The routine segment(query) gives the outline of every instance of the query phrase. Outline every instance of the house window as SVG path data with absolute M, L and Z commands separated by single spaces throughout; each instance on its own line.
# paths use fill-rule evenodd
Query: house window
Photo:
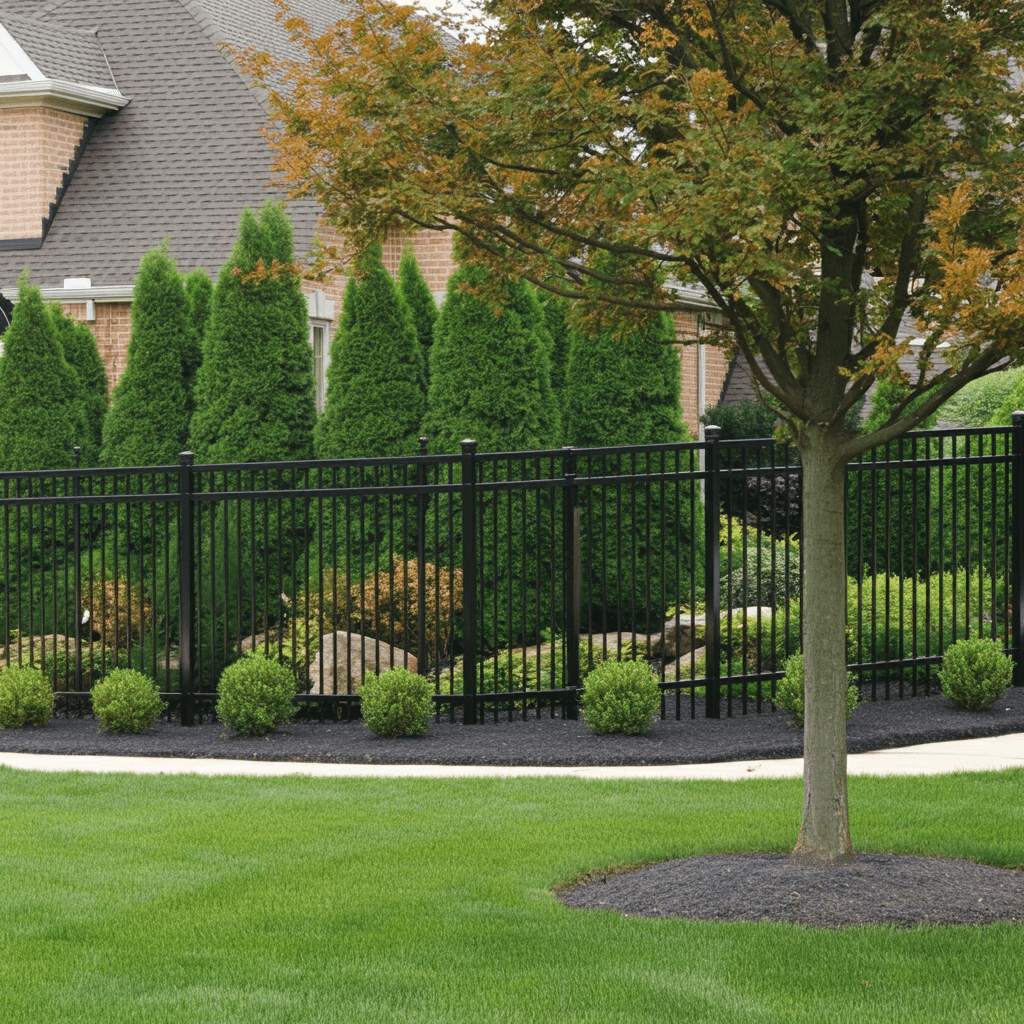
M 318 414 L 323 412 L 324 408 L 326 392 L 326 368 L 329 363 L 328 323 L 324 322 L 310 322 L 310 342 L 312 346 L 316 409 Z

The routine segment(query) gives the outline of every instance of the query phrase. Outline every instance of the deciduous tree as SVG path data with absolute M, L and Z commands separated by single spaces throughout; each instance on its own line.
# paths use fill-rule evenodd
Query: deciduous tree
M 844 476 L 850 458 L 919 424 L 960 387 L 1018 353 L 1024 309 L 1020 252 L 1024 126 L 1017 73 L 1024 60 L 1024 6 L 995 0 L 602 0 L 493 0 L 483 38 L 443 36 L 409 9 L 356 0 L 351 19 L 316 39 L 300 19 L 286 22 L 306 51 L 298 63 L 276 67 L 266 55 L 252 55 L 246 68 L 270 90 L 280 180 L 298 194 L 313 196 L 356 251 L 396 224 L 457 232 L 474 248 L 475 259 L 563 294 L 629 308 L 676 311 L 682 304 L 671 283 L 699 283 L 732 326 L 726 343 L 742 358 L 761 387 L 777 399 L 802 459 L 804 488 L 805 803 L 796 854 L 829 863 L 851 854 L 846 787 L 844 624 Z M 880 376 L 909 389 L 879 428 L 865 434 L 844 425 L 845 414 Z M 897 327 L 909 314 L 925 338 L 908 373 L 898 367 Z M 931 355 L 948 338 L 948 368 L 930 374 Z M 602 251 L 621 257 L 614 275 L 600 269 Z

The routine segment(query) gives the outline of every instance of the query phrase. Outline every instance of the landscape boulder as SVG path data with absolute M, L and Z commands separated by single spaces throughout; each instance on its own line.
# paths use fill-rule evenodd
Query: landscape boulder
M 312 685 L 310 694 L 344 694 L 349 692 L 348 681 L 352 682 L 352 692 L 357 692 L 367 673 L 381 673 L 393 667 L 403 667 L 412 672 L 417 672 L 417 659 L 413 654 L 378 639 L 360 634 L 341 631 L 322 635 L 320 647 L 310 666 L 309 675 Z
M 692 616 L 688 613 L 681 613 L 667 619 L 661 637 L 653 646 L 652 651 L 655 655 L 667 660 L 681 657 L 690 653 L 696 645 L 703 647 L 706 633 L 706 615 L 702 614 Z M 755 628 L 759 616 L 765 626 L 771 622 L 773 611 L 772 607 L 761 607 L 754 606 L 743 609 L 723 610 L 720 617 L 721 628 L 724 632 L 730 614 L 737 620 L 742 621 L 741 617 L 746 615 L 748 630 Z

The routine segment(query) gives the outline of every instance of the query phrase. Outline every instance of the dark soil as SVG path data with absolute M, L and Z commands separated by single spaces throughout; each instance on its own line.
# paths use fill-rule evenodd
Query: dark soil
M 100 731 L 95 717 L 55 719 L 44 728 L 0 731 L 0 749 L 10 752 L 274 760 L 298 762 L 531 766 L 661 765 L 802 757 L 804 735 L 785 712 L 772 712 L 767 704 L 759 715 L 751 702 L 746 715 L 735 701 L 732 716 L 713 720 L 704 717 L 704 704 L 697 702 L 697 718 L 689 719 L 689 701 L 682 707 L 683 718 L 656 719 L 647 736 L 591 735 L 582 720 L 566 720 L 533 710 L 527 719 L 488 716 L 484 724 L 473 726 L 432 720 L 427 736 L 381 740 L 360 722 L 298 721 L 281 726 L 267 737 L 241 739 L 220 723 L 209 718 L 191 728 L 163 720 L 142 735 L 112 735 Z M 984 712 L 967 711 L 937 693 L 927 697 L 870 701 L 857 708 L 848 723 L 848 750 L 852 753 L 939 741 L 1024 732 L 1024 687 L 1009 689 L 1004 698 Z
M 1024 871 L 993 867 L 961 860 L 863 853 L 850 863 L 824 868 L 794 862 L 785 854 L 739 854 L 703 856 L 664 862 L 565 891 L 559 896 L 568 907 L 608 910 L 641 917 L 680 917 L 720 921 L 787 921 L 803 925 L 833 928 L 876 923 L 905 928 L 923 925 L 979 925 L 1000 922 L 1024 923 Z
M 733 707 L 733 717 L 706 720 L 702 703 L 691 721 L 687 701 L 681 719 L 656 720 L 648 736 L 593 736 L 582 723 L 532 711 L 526 720 L 502 718 L 474 726 L 434 721 L 424 737 L 386 740 L 374 736 L 361 722 L 299 721 L 284 725 L 265 738 L 240 738 L 212 719 L 188 728 L 165 720 L 138 737 L 102 733 L 94 717 L 57 718 L 44 728 L 0 731 L 0 749 L 12 752 L 275 760 L 299 762 L 540 766 L 659 765 L 802 757 L 802 733 L 784 713 Z M 896 927 L 1024 921 L 1024 870 L 1000 869 L 963 861 L 879 854 L 859 855 L 852 863 L 825 870 L 798 863 L 779 853 L 696 857 L 659 864 L 563 891 L 559 897 L 569 906 L 653 917 L 675 916 L 724 921 L 788 921 L 810 926 L 831 927 L 880 923 Z M 970 713 L 940 695 L 870 702 L 856 709 L 848 725 L 848 750 L 858 752 L 932 742 L 1024 732 L 1024 687 L 1011 689 L 988 711 Z

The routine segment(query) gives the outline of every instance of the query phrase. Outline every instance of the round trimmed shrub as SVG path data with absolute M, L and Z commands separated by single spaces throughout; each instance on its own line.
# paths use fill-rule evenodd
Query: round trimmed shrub
M 636 735 L 648 732 L 660 704 L 660 689 L 655 675 L 645 661 L 605 661 L 595 667 L 587 676 L 580 703 L 585 724 L 596 734 L 622 733 Z
M 218 685 L 220 696 L 216 706 L 216 716 L 240 736 L 256 736 L 272 731 L 280 724 L 291 719 L 298 710 L 292 701 L 297 691 L 296 679 L 287 665 L 266 658 L 261 652 L 252 651 L 247 656 L 224 669 Z
M 156 682 L 133 668 L 116 669 L 92 689 L 93 708 L 103 728 L 112 733 L 140 733 L 148 729 L 155 723 L 163 708 Z
M 938 676 L 943 694 L 967 709 L 974 710 L 984 710 L 1002 697 L 1012 678 L 1013 662 L 992 639 L 978 637 L 959 640 L 950 646 L 945 653 Z
M 778 682 L 773 702 L 776 708 L 789 712 L 793 717 L 797 725 L 804 725 L 804 702 L 805 698 L 803 656 L 801 652 L 790 656 L 785 663 L 785 676 Z M 855 708 L 864 701 L 851 673 L 847 673 L 849 685 L 846 696 L 846 719 L 848 720 Z
M 362 716 L 365 723 L 376 735 L 384 737 L 409 736 L 426 733 L 433 704 L 432 700 L 433 690 L 428 679 L 400 666 L 386 671 L 378 676 L 371 673 L 366 676 L 359 690 Z
M 16 666 L 0 669 L 0 729 L 19 728 L 27 725 L 39 727 L 47 724 L 53 716 L 55 700 L 53 690 L 40 669 Z

